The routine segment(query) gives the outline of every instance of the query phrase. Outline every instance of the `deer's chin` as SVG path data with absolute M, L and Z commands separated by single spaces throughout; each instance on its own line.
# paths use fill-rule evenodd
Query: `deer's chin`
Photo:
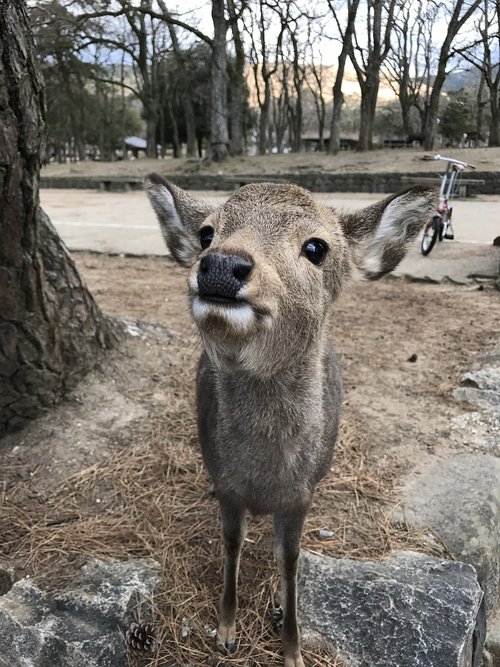
M 193 317 L 196 323 L 201 330 L 216 338 L 226 338 L 245 337 L 254 331 L 257 323 L 257 317 L 253 307 L 246 301 L 205 299 L 198 296 L 194 296 L 191 303 Z

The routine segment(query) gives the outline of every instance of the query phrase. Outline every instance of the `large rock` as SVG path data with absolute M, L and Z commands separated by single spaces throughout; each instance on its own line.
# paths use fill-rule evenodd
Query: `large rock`
M 430 528 L 439 534 L 455 558 L 473 565 L 477 571 L 479 580 L 486 595 L 486 606 L 488 613 L 496 609 L 500 601 L 500 459 L 487 455 L 461 455 L 437 464 L 415 480 L 411 486 L 405 490 L 402 508 L 404 517 L 409 524 L 421 528 Z
M 9 592 L 0 597 L 0 666 L 5 667 L 122 667 L 127 664 L 125 645 L 120 629 L 124 631 L 132 620 L 132 614 L 138 603 L 149 597 L 160 580 L 159 567 L 153 560 L 140 561 L 108 562 L 93 560 L 82 568 L 80 575 L 61 592 L 52 594 L 42 591 L 29 579 L 23 579 L 13 585 Z
M 461 386 L 453 391 L 453 397 L 457 400 L 465 401 L 483 409 L 500 412 L 500 367 L 485 367 L 480 370 L 465 373 L 460 382 Z
M 299 576 L 299 614 L 304 640 L 325 642 L 342 656 L 350 667 L 469 667 L 480 663 L 472 660 L 476 623 L 481 607 L 482 594 L 474 569 L 467 564 L 442 560 L 411 552 L 394 553 L 389 559 L 379 562 L 370 562 L 322 557 L 303 552 L 300 559 Z M 480 646 L 474 654 L 481 656 Z

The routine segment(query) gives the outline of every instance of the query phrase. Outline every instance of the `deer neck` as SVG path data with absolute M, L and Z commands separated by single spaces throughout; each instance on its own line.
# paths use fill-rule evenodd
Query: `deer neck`
M 228 427 L 237 422 L 256 433 L 267 432 L 271 429 L 280 429 L 290 437 L 290 431 L 295 432 L 306 422 L 318 418 L 318 410 L 321 410 L 324 384 L 324 371 L 326 344 L 322 341 L 318 341 L 307 356 L 296 359 L 290 365 L 271 376 L 263 378 L 241 369 L 227 370 L 217 370 L 216 381 L 220 417 Z

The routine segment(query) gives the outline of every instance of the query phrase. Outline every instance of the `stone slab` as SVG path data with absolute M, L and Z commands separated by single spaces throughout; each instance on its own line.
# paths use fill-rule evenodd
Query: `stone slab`
M 123 633 L 133 619 L 133 613 L 138 604 L 150 597 L 160 580 L 158 564 L 150 560 L 139 561 L 107 562 L 92 560 L 83 567 L 80 575 L 61 592 L 51 594 L 39 589 L 34 582 L 27 578 L 20 580 L 4 595 L 0 597 L 0 666 L 5 667 L 123 667 L 127 662 Z
M 299 615 L 304 641 L 325 643 L 338 652 L 350 667 L 470 667 L 474 664 L 475 630 L 481 608 L 482 594 L 474 568 L 464 563 L 443 560 L 411 552 L 395 552 L 390 558 L 380 562 L 356 561 L 323 557 L 303 552 L 300 559 L 299 572 Z
M 405 489 L 402 510 L 403 516 L 408 523 L 419 528 L 431 528 L 441 537 L 454 557 L 474 566 L 486 596 L 486 609 L 490 614 L 500 603 L 500 459 L 490 455 L 466 455 L 458 456 L 436 464 Z

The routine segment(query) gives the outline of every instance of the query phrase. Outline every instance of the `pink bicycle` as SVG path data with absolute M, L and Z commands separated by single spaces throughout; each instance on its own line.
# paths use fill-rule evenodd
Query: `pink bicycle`
M 423 159 L 445 161 L 447 165 L 445 172 L 441 175 L 441 179 L 439 203 L 437 210 L 425 228 L 421 242 L 421 251 L 424 256 L 427 256 L 433 248 L 437 240 L 442 241 L 443 239 L 454 240 L 454 233 L 452 225 L 452 208 L 450 204 L 451 199 L 455 196 L 458 191 L 460 178 L 463 171 L 467 169 L 475 169 L 474 165 L 452 158 L 445 157 L 438 154 L 436 155 L 425 155 Z

